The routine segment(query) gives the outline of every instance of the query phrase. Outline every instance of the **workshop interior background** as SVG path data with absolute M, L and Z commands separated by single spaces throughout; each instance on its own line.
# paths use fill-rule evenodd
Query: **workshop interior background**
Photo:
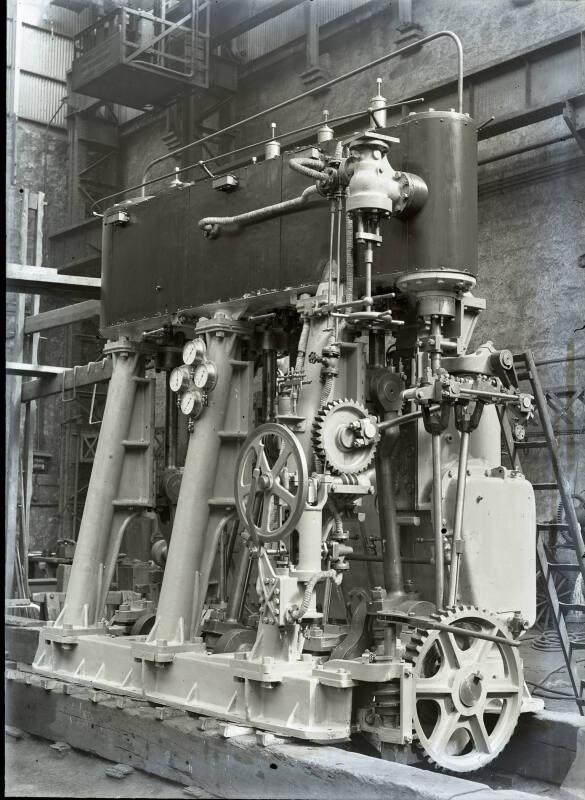
M 242 13 L 225 32 L 211 10 L 210 48 L 195 59 L 201 78 L 196 92 L 174 78 L 140 79 L 139 90 L 130 80 L 85 80 L 86 94 L 72 89 L 83 84 L 84 76 L 75 73 L 75 59 L 92 45 L 88 37 L 108 36 L 102 20 L 122 12 L 125 6 L 147 12 L 174 4 L 163 0 L 7 0 L 7 60 L 6 243 L 8 264 L 56 268 L 59 275 L 101 278 L 102 198 L 141 183 L 148 164 L 199 138 L 437 31 L 455 31 L 463 42 L 465 62 L 464 107 L 480 125 L 478 155 L 478 283 L 476 293 L 488 301 L 475 330 L 469 352 L 487 340 L 516 354 L 530 350 L 543 365 L 539 371 L 553 414 L 561 464 L 577 504 L 585 505 L 585 363 L 581 358 L 585 352 L 585 0 L 320 0 L 274 4 L 253 2 L 254 15 Z M 62 590 L 80 526 L 104 408 L 107 383 L 70 385 L 39 399 L 33 412 L 14 417 L 13 399 L 29 379 L 57 380 L 41 367 L 74 368 L 101 361 L 106 340 L 100 336 L 97 295 L 56 288 L 37 296 L 32 292 L 7 292 L 6 361 L 26 365 L 8 375 L 5 400 L 13 422 L 6 435 L 6 533 L 16 552 L 7 598 L 20 598 Z M 389 105 L 404 98 L 425 98 L 416 111 L 456 104 L 456 51 L 447 39 L 356 76 L 155 165 L 150 173 L 149 195 L 169 190 L 173 182 L 207 177 L 199 160 L 308 126 L 327 113 L 331 119 L 363 108 L 379 88 Z M 125 575 L 133 592 L 152 584 L 151 524 L 138 518 L 118 568 L 118 581 Z M 168 424 L 164 386 L 168 374 L 158 371 L 154 429 L 155 461 L 163 474 Z M 70 304 L 72 299 L 94 304 L 91 313 L 80 313 L 67 324 L 36 327 L 26 319 Z M 531 482 L 551 481 L 547 453 L 526 447 Z M 563 517 L 557 493 L 537 494 L 537 519 L 553 522 Z M 262 147 L 207 166 L 215 174 L 224 174 L 264 153 Z M 186 422 L 179 434 L 179 462 L 188 438 Z M 292 138 L 290 148 L 308 142 L 313 134 Z M 169 173 L 192 164 L 193 168 L 176 176 Z M 279 13 L 263 8 L 280 4 Z
M 159 109 L 126 106 L 69 92 L 67 83 L 74 52 L 74 37 L 100 13 L 100 2 L 8 1 L 7 148 L 7 258 L 12 263 L 30 263 L 34 256 L 36 208 L 31 211 L 26 244 L 20 227 L 24 196 L 45 195 L 41 264 L 72 274 L 100 276 L 100 220 L 89 213 L 94 200 L 140 181 L 147 162 L 198 137 L 206 129 L 222 126 L 298 93 L 428 33 L 446 29 L 461 33 L 464 42 L 466 70 L 471 73 L 524 52 L 536 51 L 533 81 L 527 85 L 523 59 L 504 71 L 495 70 L 477 94 L 473 116 L 480 122 L 530 109 L 527 121 L 479 143 L 479 283 L 482 295 L 491 298 L 473 339 L 477 344 L 490 337 L 516 353 L 529 347 L 542 358 L 568 357 L 583 349 L 583 311 L 578 299 L 584 293 L 584 161 L 582 151 L 567 125 L 557 99 L 582 93 L 581 39 L 585 5 L 577 0 L 476 0 L 418 0 L 405 20 L 400 18 L 401 2 L 343 0 L 318 3 L 318 44 L 303 41 L 305 19 L 298 6 L 222 45 L 223 56 L 238 67 L 238 88 L 210 90 L 209 107 L 225 101 L 214 115 L 200 120 L 201 110 L 180 98 Z M 59 539 L 74 539 L 80 520 L 98 426 L 89 417 L 92 392 L 72 404 L 51 396 L 39 404 L 35 441 L 36 471 L 30 513 L 30 549 L 51 550 Z M 232 133 L 226 140 L 233 148 L 268 137 L 272 120 L 280 132 L 308 125 L 326 107 L 332 117 L 355 109 L 376 90 L 374 70 Z M 411 58 L 396 62 L 384 77 L 383 88 L 388 101 L 426 94 L 425 89 L 453 73 L 456 56 L 446 42 L 416 55 L 416 80 L 413 86 Z M 102 347 L 96 319 L 41 333 L 38 363 L 72 366 L 97 359 Z M 585 453 L 582 437 L 566 437 L 559 441 L 574 490 L 582 489 Z M 583 380 L 582 364 L 570 362 L 547 369 L 546 386 L 578 386 Z M 7 294 L 7 360 L 13 360 L 15 295 Z M 208 152 L 196 148 L 176 163 L 194 163 Z M 59 298 L 41 297 L 41 311 L 64 304 Z M 573 413 L 583 413 L 583 401 L 576 400 Z M 164 421 L 158 415 L 157 426 L 161 438 Z M 169 160 L 157 168 L 168 173 Z M 539 112 L 551 104 L 556 111 Z

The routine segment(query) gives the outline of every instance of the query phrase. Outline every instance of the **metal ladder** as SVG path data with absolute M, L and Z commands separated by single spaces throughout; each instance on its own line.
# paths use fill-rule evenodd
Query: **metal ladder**
M 526 351 L 513 357 L 519 383 L 529 382 L 534 399 L 540 425 L 539 436 L 536 440 L 515 441 L 509 416 L 504 410 L 500 417 L 505 443 L 513 468 L 522 469 L 518 452 L 522 449 L 547 449 L 556 480 L 552 482 L 534 483 L 533 488 L 537 491 L 559 491 L 567 523 L 537 522 L 536 537 L 536 554 L 553 620 L 573 690 L 579 713 L 585 717 L 585 681 L 580 677 L 576 660 L 576 653 L 585 650 L 585 643 L 572 641 L 568 631 L 566 615 L 572 611 L 585 612 L 585 604 L 577 604 L 559 600 L 554 574 L 563 573 L 582 574 L 585 586 L 585 546 L 572 498 L 572 492 L 561 463 L 548 403 L 537 372 L 537 364 L 531 351 Z M 576 564 L 559 563 L 554 556 L 555 549 L 571 549 L 576 555 Z M 564 543 L 552 548 L 543 541 L 543 534 L 547 532 L 561 533 Z

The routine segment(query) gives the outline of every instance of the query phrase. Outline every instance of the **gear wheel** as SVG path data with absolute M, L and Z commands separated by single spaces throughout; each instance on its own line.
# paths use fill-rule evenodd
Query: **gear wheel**
M 347 399 L 330 401 L 320 409 L 314 421 L 312 440 L 315 454 L 318 459 L 327 463 L 335 474 L 357 474 L 368 468 L 373 458 L 378 438 L 375 420 L 360 403 Z
M 420 748 L 428 761 L 441 769 L 457 773 L 475 771 L 487 765 L 502 751 L 512 735 L 520 714 L 523 690 L 523 667 L 516 647 L 438 630 L 416 628 L 411 637 L 405 656 L 413 665 L 413 685 L 414 699 L 413 718 L 416 746 Z M 430 616 L 441 623 L 511 639 L 503 622 L 493 614 L 468 606 L 458 606 Z

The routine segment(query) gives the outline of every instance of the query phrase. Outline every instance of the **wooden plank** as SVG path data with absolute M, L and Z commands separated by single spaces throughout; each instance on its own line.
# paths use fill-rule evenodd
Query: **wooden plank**
M 53 370 L 60 370 L 60 373 L 54 372 L 52 377 L 44 377 L 24 383 L 22 387 L 22 402 L 27 403 L 33 400 L 65 392 L 68 396 L 73 393 L 75 389 L 109 380 L 112 373 L 111 359 L 107 358 L 101 361 L 71 369 L 67 369 L 54 367 Z
M 21 475 L 20 467 L 21 401 L 22 378 L 16 373 L 9 379 L 7 409 L 7 441 L 5 455 L 5 526 L 6 548 L 5 552 L 6 564 L 5 596 L 9 598 L 13 596 L 16 570 L 16 551 L 18 540 L 17 534 L 18 514 L 17 510 Z M 21 362 L 24 356 L 24 334 L 25 296 L 21 293 L 17 299 L 15 313 L 15 334 L 12 357 Z M 25 188 L 22 195 L 20 226 L 20 257 L 25 264 L 27 257 L 29 198 L 29 190 Z
M 22 293 L 69 295 L 82 298 L 93 299 L 99 299 L 101 294 L 101 280 L 97 278 L 90 278 L 86 277 L 60 274 L 56 269 L 10 263 L 6 264 L 6 291 Z
M 332 746 L 310 744 L 289 740 L 260 745 L 253 733 L 225 739 L 221 729 L 208 720 L 209 729 L 201 730 L 199 720 L 180 712 L 171 719 L 140 701 L 114 697 L 77 686 L 71 688 L 72 694 L 64 694 L 62 683 L 45 679 L 45 689 L 39 677 L 8 669 L 6 689 L 6 724 L 47 739 L 61 741 L 114 762 L 126 764 L 180 784 L 197 786 L 213 796 L 228 798 L 305 798 L 309 800 L 336 800 L 340 798 L 363 797 L 382 800 L 465 796 L 483 790 L 491 793 L 484 784 L 449 775 L 432 773 Z
M 36 401 L 26 405 L 24 411 L 23 479 L 23 489 L 24 493 L 22 523 L 24 584 L 28 592 L 28 557 L 30 538 L 30 516 L 33 488 L 33 469 L 35 436 L 37 425 L 37 410 Z M 35 266 L 41 266 L 43 258 L 43 230 L 45 199 L 45 192 L 39 192 L 34 195 L 36 202 L 35 256 L 34 260 Z M 30 359 L 33 364 L 38 363 L 38 352 L 41 335 L 37 332 L 32 335 Z M 40 295 L 36 294 L 32 298 L 32 314 L 37 316 L 40 310 Z M 24 323 L 24 334 L 26 335 L 26 317 Z
M 48 330 L 89 319 L 100 314 L 100 300 L 87 300 L 78 303 L 39 313 L 26 318 L 24 326 L 24 330 L 25 334 L 36 333 L 41 331 Z
M 66 368 L 55 366 L 50 366 L 26 363 L 24 362 L 6 362 L 6 374 L 15 376 L 24 377 L 44 378 L 61 374 L 67 371 Z

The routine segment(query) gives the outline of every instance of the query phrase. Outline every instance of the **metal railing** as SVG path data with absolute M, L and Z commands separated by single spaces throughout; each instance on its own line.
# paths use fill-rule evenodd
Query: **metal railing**
M 173 9 L 168 2 L 163 3 L 162 17 L 145 11 L 128 8 L 119 8 L 105 15 L 79 33 L 74 40 L 75 59 L 83 57 L 114 37 L 119 37 L 123 63 L 139 65 L 144 68 L 195 81 L 205 89 L 209 82 L 210 7 L 207 0 L 191 0 L 189 11 L 177 20 L 167 18 L 167 13 Z

